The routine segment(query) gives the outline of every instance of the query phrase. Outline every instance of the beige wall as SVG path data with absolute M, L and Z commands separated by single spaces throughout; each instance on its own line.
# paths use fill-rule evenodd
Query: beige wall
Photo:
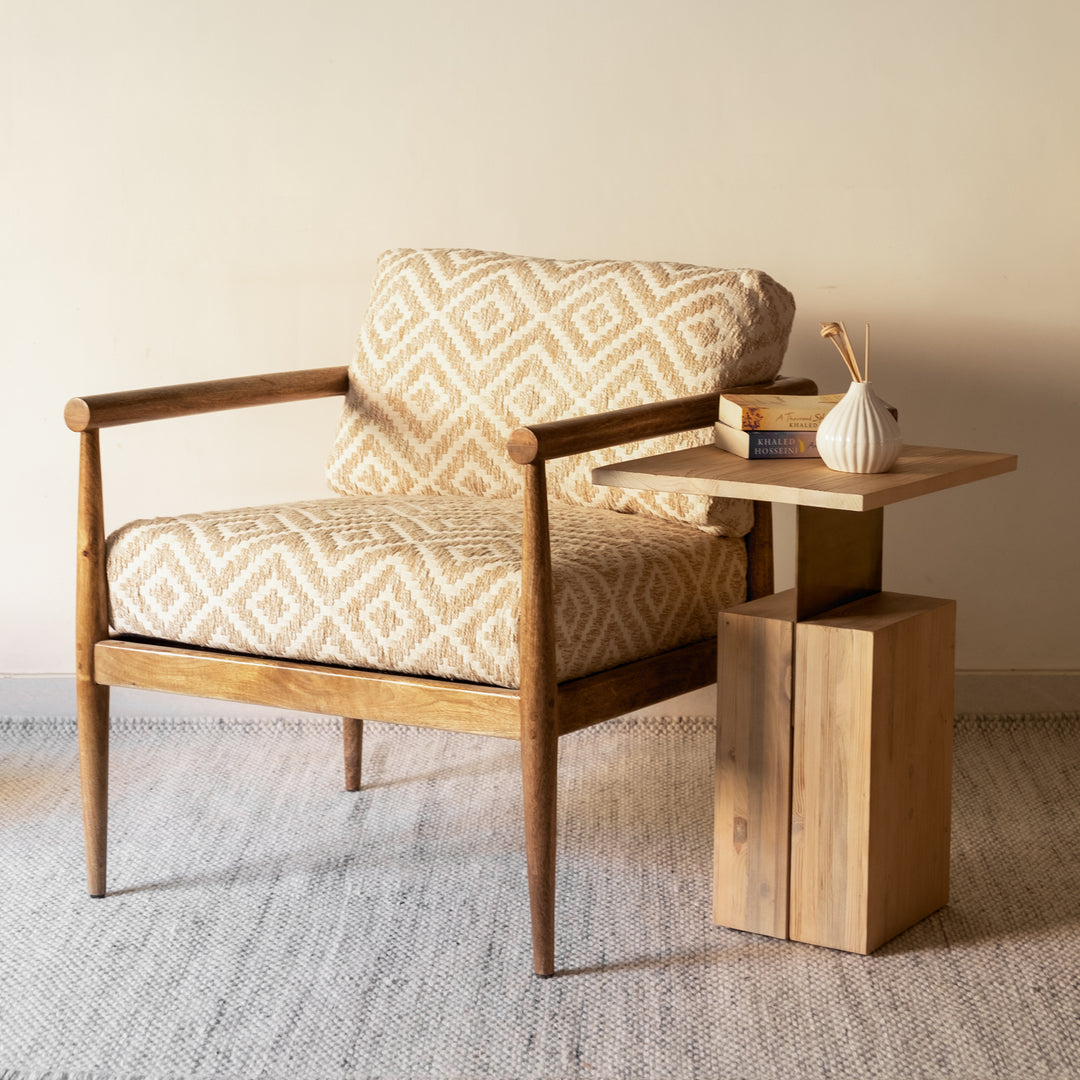
M 70 672 L 76 439 L 60 422 L 70 394 L 347 361 L 376 254 L 386 247 L 464 245 L 555 256 L 625 256 L 764 267 L 794 290 L 800 309 L 786 370 L 814 375 L 829 392 L 845 386 L 840 361 L 816 333 L 819 319 L 874 323 L 876 386 L 898 405 L 908 440 L 1020 452 L 1020 473 L 889 510 L 887 576 L 891 588 L 959 598 L 960 668 L 1080 669 L 1074 556 L 1078 511 L 1077 142 L 1079 7 L 1073 0 L 735 3 L 718 0 L 487 0 L 6 0 L 0 30 L 2 477 L 0 673 Z M 136 515 L 323 494 L 321 471 L 337 405 L 321 402 L 111 431 L 104 436 L 109 524 Z

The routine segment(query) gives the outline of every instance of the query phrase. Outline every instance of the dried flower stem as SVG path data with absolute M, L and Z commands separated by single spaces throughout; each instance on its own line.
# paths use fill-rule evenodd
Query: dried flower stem
M 863 381 L 863 378 L 859 371 L 858 365 L 850 339 L 847 332 L 845 324 L 841 321 L 839 325 L 846 351 L 856 376 L 856 381 Z
M 862 381 L 853 357 L 848 352 L 846 348 L 834 337 L 833 342 L 844 361 L 854 381 Z
M 822 324 L 821 336 L 832 341 L 845 363 L 854 381 L 859 382 L 863 381 L 858 368 L 850 342 L 842 323 L 832 322 Z

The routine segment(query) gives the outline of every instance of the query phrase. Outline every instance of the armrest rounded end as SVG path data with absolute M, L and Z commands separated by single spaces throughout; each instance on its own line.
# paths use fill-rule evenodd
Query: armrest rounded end
M 507 450 L 511 460 L 519 464 L 531 464 L 536 460 L 539 450 L 539 441 L 536 435 L 528 428 L 522 428 L 515 430 L 511 435 L 507 444 Z
M 77 432 L 85 431 L 90 426 L 91 412 L 89 405 L 84 399 L 76 397 L 69 400 L 64 408 L 64 419 L 67 426 L 70 430 Z

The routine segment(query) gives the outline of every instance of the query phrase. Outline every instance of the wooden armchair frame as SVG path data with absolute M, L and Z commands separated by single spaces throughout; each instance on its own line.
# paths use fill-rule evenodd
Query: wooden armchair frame
M 79 757 L 89 893 L 105 896 L 110 686 L 121 686 L 179 693 L 343 716 L 346 790 L 360 789 L 363 718 L 518 739 L 521 746 L 534 971 L 545 976 L 554 972 L 557 747 L 560 736 L 716 681 L 716 638 L 561 684 L 556 679 L 552 578 L 545 461 L 713 424 L 717 412 L 719 392 L 520 428 L 508 438 L 508 456 L 524 467 L 523 571 L 520 633 L 521 687 L 516 689 L 264 658 L 110 637 L 99 428 L 265 404 L 344 395 L 348 388 L 347 368 L 343 366 L 120 392 L 72 399 L 64 410 L 67 426 L 80 434 L 76 632 Z M 771 507 L 758 502 L 754 529 L 748 538 L 750 598 L 772 592 Z M 768 384 L 736 388 L 739 392 L 811 394 L 817 387 L 807 379 L 780 378 Z

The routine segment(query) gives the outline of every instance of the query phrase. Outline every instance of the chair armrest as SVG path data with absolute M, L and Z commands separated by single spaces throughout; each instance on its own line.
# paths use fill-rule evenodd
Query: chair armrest
M 769 383 L 731 388 L 715 392 L 674 399 L 595 414 L 537 424 L 517 429 L 511 435 L 507 447 L 510 458 L 520 464 L 527 464 L 680 432 L 711 426 L 717 417 L 720 396 L 727 393 L 804 395 L 817 393 L 817 385 L 811 379 L 780 376 Z
M 65 422 L 71 430 L 78 431 L 259 405 L 344 395 L 348 388 L 347 366 L 339 366 L 165 386 L 72 398 L 64 409 Z

